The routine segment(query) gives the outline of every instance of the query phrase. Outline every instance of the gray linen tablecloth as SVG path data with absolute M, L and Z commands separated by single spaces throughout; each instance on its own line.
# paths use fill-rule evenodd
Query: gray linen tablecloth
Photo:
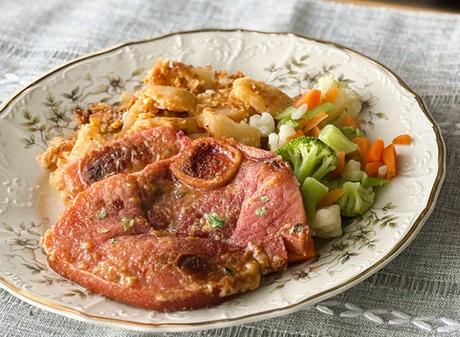
M 334 41 L 362 52 L 387 65 L 424 98 L 430 110 L 442 128 L 447 147 L 447 176 L 434 213 L 411 245 L 397 258 L 381 271 L 355 287 L 321 305 L 284 317 L 227 329 L 177 334 L 173 336 L 395 336 L 460 335 L 460 62 L 460 16 L 445 14 L 407 11 L 312 1 L 247 1 L 243 0 L 221 1 L 124 1 L 94 0 L 74 1 L 42 0 L 14 1 L 1 0 L 0 5 L 2 16 L 0 27 L 0 100 L 4 99 L 19 87 L 52 67 L 83 54 L 124 41 L 149 37 L 168 32 L 208 27 L 225 28 L 241 28 L 272 31 L 290 31 L 317 38 Z M 0 290 L 0 336 L 135 336 L 144 334 L 125 330 L 108 328 L 75 321 L 37 309 Z

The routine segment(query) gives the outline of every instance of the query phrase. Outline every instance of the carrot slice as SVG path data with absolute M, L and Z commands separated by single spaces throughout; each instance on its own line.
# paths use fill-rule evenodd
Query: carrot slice
M 317 126 L 316 126 L 310 130 L 305 134 L 312 137 L 318 138 L 320 134 L 320 128 Z
M 387 172 L 385 178 L 390 179 L 396 176 L 397 172 L 397 155 L 394 144 L 389 144 L 383 151 L 383 160 L 384 164 L 388 167 Z
M 337 84 L 334 83 L 327 92 L 324 99 L 325 102 L 334 102 L 339 92 L 339 88 Z
M 331 205 L 332 205 L 343 196 L 344 192 L 342 188 L 336 188 L 336 189 L 329 191 L 318 203 L 316 208 L 327 207 Z
M 321 91 L 316 89 L 313 89 L 304 94 L 296 101 L 294 105 L 295 107 L 299 107 L 304 104 L 308 105 L 308 110 L 314 109 L 314 108 L 320 104 L 321 100 Z
M 382 165 L 383 167 L 383 163 L 379 162 L 370 162 L 366 163 L 364 170 L 368 176 L 372 177 L 377 176 L 378 172 L 378 170 Z
M 345 152 L 343 151 L 337 151 L 336 154 L 339 161 L 337 166 L 335 170 L 331 172 L 331 175 L 334 177 L 340 176 L 343 171 L 344 171 L 346 163 L 345 162 Z
M 361 162 L 362 161 L 364 161 L 366 157 L 368 150 L 370 146 L 370 142 L 368 138 L 364 137 L 357 137 L 352 140 L 353 142 L 354 143 L 358 145 L 358 150 Z
M 296 133 L 286 138 L 286 142 L 288 142 L 292 140 L 300 137 L 304 135 L 304 134 L 301 130 L 297 130 Z
M 365 162 L 381 162 L 382 160 L 383 151 L 384 147 L 384 143 L 382 139 L 378 138 L 372 143 L 372 144 L 369 148 L 364 159 Z
M 305 133 L 309 131 L 320 124 L 320 123 L 328 117 L 328 114 L 325 112 L 320 112 L 320 113 L 313 117 L 304 121 L 300 124 L 300 127 Z
M 410 145 L 412 142 L 412 137 L 408 134 L 401 134 L 393 139 L 392 143 L 394 144 L 401 145 Z
M 354 117 L 349 114 L 347 114 L 341 123 L 343 127 L 344 126 L 350 126 L 356 128 L 360 127 L 359 126 L 359 121 Z

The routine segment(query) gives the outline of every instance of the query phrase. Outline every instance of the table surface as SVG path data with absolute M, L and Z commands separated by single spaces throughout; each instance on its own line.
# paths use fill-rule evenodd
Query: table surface
M 404 81 L 423 97 L 434 117 L 441 126 L 447 149 L 447 175 L 435 210 L 416 239 L 400 256 L 379 272 L 358 285 L 326 302 L 288 316 L 226 329 L 192 333 L 173 334 L 176 336 L 402 336 L 460 335 L 460 169 L 460 42 L 460 15 L 427 12 L 405 11 L 389 8 L 363 6 L 321 1 L 285 1 L 267 0 L 263 2 L 236 0 L 230 2 L 200 1 L 135 0 L 131 1 L 90 0 L 74 1 L 48 0 L 28 0 L 24 1 L 2 0 L 0 10 L 4 14 L 0 28 L 0 100 L 4 100 L 14 91 L 35 77 L 55 66 L 83 54 L 128 40 L 144 38 L 168 32 L 202 28 L 240 28 L 271 31 L 289 31 L 342 44 L 368 55 L 393 69 Z M 136 336 L 145 334 L 119 329 L 114 329 L 76 321 L 43 311 L 27 304 L 0 289 L 0 336 Z
M 452 13 L 460 13 L 460 2 L 457 0 L 329 0 L 336 2 L 354 4 L 367 6 L 382 7 L 386 7 L 406 10 L 419 11 L 430 11 Z

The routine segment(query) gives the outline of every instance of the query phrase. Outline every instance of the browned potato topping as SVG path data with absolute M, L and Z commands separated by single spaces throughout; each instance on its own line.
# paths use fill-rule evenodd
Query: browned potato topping
M 238 99 L 244 104 L 247 109 L 252 108 L 258 113 L 268 112 L 275 116 L 287 108 L 293 103 L 291 98 L 278 89 L 261 81 L 256 81 L 246 77 L 244 78 L 236 79 L 232 86 L 231 97 Z
M 113 105 L 102 103 L 91 104 L 86 109 L 76 108 L 75 113 L 78 129 L 69 139 L 56 138 L 45 152 L 36 158 L 41 166 L 53 170 L 58 169 L 70 161 L 77 159 L 111 142 L 137 132 L 159 126 L 171 126 L 194 138 L 205 135 L 212 135 L 218 137 L 229 137 L 248 145 L 259 147 L 261 140 L 260 132 L 255 128 L 248 125 L 249 118 L 256 113 L 267 112 L 276 115 L 292 104 L 292 99 L 277 88 L 265 83 L 248 78 L 241 72 L 216 71 L 209 66 L 196 67 L 172 60 L 157 59 L 145 78 L 143 86 L 137 91 L 123 93 L 120 98 L 121 104 Z M 58 171 L 51 180 L 61 183 Z
M 185 89 L 171 86 L 167 86 L 149 85 L 144 88 L 141 93 L 143 95 L 151 98 L 155 102 L 155 106 L 160 109 L 175 111 L 180 112 L 194 112 L 196 105 L 196 97 L 189 91 Z
M 153 67 L 144 79 L 144 83 L 147 84 L 167 86 L 172 86 L 189 90 L 193 93 L 199 93 L 205 90 L 213 87 L 214 81 L 214 73 L 210 66 L 195 68 L 189 65 L 179 62 L 161 59 L 157 59 Z
M 235 121 L 239 122 L 249 117 L 256 112 L 251 108 L 247 109 L 244 105 L 242 101 L 236 98 L 230 96 L 231 89 L 229 87 L 224 89 L 214 90 L 209 90 L 197 96 L 197 106 L 196 110 L 198 115 L 202 113 L 205 110 L 212 110 L 216 114 L 221 114 L 227 116 Z
M 74 139 L 67 139 L 60 137 L 55 137 L 51 142 L 49 146 L 45 152 L 37 156 L 37 160 L 40 165 L 44 168 L 51 169 L 55 169 L 60 162 L 67 160 L 68 156 L 74 145 Z

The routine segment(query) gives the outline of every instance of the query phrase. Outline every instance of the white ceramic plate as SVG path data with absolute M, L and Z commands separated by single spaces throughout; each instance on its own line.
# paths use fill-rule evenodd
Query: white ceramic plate
M 2 104 L 0 120 L 0 285 L 24 300 L 47 310 L 78 319 L 143 330 L 165 331 L 216 328 L 283 315 L 332 296 L 356 284 L 381 268 L 403 250 L 418 232 L 432 210 L 444 176 L 445 150 L 439 129 L 419 98 L 391 71 L 362 55 L 337 45 L 288 34 L 207 30 L 172 34 L 157 38 L 129 43 L 77 59 L 46 74 Z M 315 78 L 328 71 L 346 81 L 362 95 L 365 109 L 360 117 L 371 139 L 378 136 L 389 142 L 396 134 L 409 133 L 415 138 L 412 146 L 400 147 L 399 176 L 381 190 L 374 207 L 362 218 L 347 226 L 344 235 L 321 248 L 318 262 L 291 267 L 281 275 L 273 276 L 259 289 L 212 308 L 186 312 L 158 313 L 124 305 L 94 294 L 48 270 L 39 238 L 63 209 L 58 197 L 47 185 L 48 173 L 35 163 L 34 157 L 42 151 L 53 136 L 69 133 L 73 126 L 72 109 L 102 100 L 112 102 L 118 99 L 120 93 L 137 85 L 155 58 L 160 56 L 198 65 L 210 64 L 217 69 L 241 70 L 250 76 L 277 85 L 293 96 L 314 84 Z

